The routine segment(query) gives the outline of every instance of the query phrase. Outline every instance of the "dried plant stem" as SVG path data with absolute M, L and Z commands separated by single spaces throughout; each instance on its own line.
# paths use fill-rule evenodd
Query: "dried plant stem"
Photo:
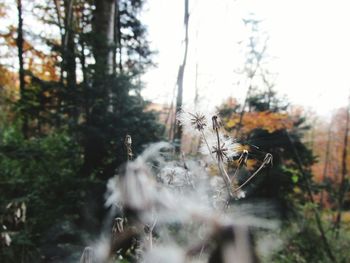
M 233 180 L 233 179 L 237 177 L 238 173 L 238 172 L 242 166 L 243 165 L 238 165 L 231 179 L 231 183 Z
M 195 187 L 190 179 L 189 174 L 189 170 L 187 165 L 186 162 L 184 153 L 182 153 L 181 156 L 183 163 L 183 167 L 185 170 L 185 176 L 187 185 L 191 186 L 194 190 Z
M 231 181 L 227 173 L 223 163 L 221 160 L 218 160 L 218 166 L 220 174 L 222 177 L 228 190 L 228 193 L 231 197 L 232 196 L 231 185 Z
M 204 133 L 202 129 L 201 131 L 201 136 L 207 147 L 210 155 L 214 162 L 216 161 L 216 160 L 212 153 L 212 149 L 211 149 Z
M 152 250 L 153 248 L 153 231 L 157 223 L 157 218 L 155 218 L 153 223 L 152 226 L 151 225 L 148 229 L 149 232 L 148 233 L 148 250 Z
M 221 145 L 219 133 L 219 128 L 214 126 L 215 127 L 214 130 L 216 134 L 217 140 L 216 155 L 217 153 L 217 162 L 219 171 L 226 185 L 228 192 L 229 196 L 232 197 L 231 185 L 231 181 L 230 178 L 227 173 L 223 163 L 223 159 L 226 154 L 225 153 L 226 149 L 224 149 L 222 145 Z
M 149 250 L 152 250 L 153 248 L 153 233 L 151 230 L 149 233 L 148 239 L 149 237 Z
M 218 167 L 220 174 L 222 177 L 225 183 L 228 190 L 229 195 L 232 196 L 231 189 L 231 181 L 228 175 L 220 158 L 215 159 L 215 158 L 204 133 L 201 129 L 201 136 L 207 147 L 210 155 L 213 160 L 213 161 L 218 163 Z M 220 147 L 220 141 L 218 133 L 218 131 L 216 131 L 217 135 L 218 144 L 219 146 L 217 147 Z
M 236 188 L 231 191 L 234 193 L 238 191 L 243 188 L 246 184 L 254 178 L 266 165 L 272 162 L 272 158 L 271 154 L 267 154 L 263 162 L 257 170 L 242 184 Z

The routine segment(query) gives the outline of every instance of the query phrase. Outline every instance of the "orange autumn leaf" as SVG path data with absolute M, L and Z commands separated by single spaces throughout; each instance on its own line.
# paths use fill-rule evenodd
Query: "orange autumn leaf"
M 284 113 L 277 113 L 266 111 L 261 112 L 248 112 L 244 114 L 242 122 L 242 130 L 244 133 L 248 133 L 254 129 L 261 128 L 259 129 L 264 129 L 271 133 L 278 130 L 283 129 L 291 129 L 293 126 L 293 121 L 288 114 Z M 239 123 L 239 118 L 240 118 L 239 114 L 233 114 L 228 120 L 226 126 L 229 130 L 233 128 Z

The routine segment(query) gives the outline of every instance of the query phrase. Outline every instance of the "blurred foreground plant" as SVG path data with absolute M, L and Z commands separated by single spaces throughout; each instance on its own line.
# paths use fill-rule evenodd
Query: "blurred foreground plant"
M 255 249 L 255 241 L 251 230 L 255 228 L 274 228 L 276 224 L 270 221 L 264 221 L 239 211 L 236 207 L 236 200 L 240 199 L 245 197 L 244 188 L 263 168 L 272 163 L 272 156 L 267 154 L 256 171 L 249 176 L 242 184 L 238 185 L 239 174 L 237 170 L 246 165 L 249 153 L 247 150 L 241 151 L 241 146 L 228 136 L 223 134 L 221 130 L 221 123 L 217 115 L 210 116 L 200 113 L 189 113 L 183 112 L 178 118 L 185 127 L 187 122 L 192 129 L 200 134 L 202 139 L 201 158 L 186 159 L 184 155 L 179 159 L 174 158 L 171 144 L 163 142 L 155 144 L 146 149 L 140 156 L 133 160 L 131 135 L 127 135 L 125 139 L 125 146 L 128 159 L 124 172 L 109 180 L 106 198 L 106 206 L 111 208 L 111 217 L 109 221 L 113 221 L 112 233 L 105 234 L 93 247 L 96 262 L 107 262 L 125 259 L 132 262 L 196 262 L 200 261 L 215 262 L 231 262 L 235 261 L 245 263 L 258 261 Z M 228 163 L 233 160 L 238 160 L 239 165 L 231 174 L 227 170 Z M 113 219 L 115 213 L 120 215 Z

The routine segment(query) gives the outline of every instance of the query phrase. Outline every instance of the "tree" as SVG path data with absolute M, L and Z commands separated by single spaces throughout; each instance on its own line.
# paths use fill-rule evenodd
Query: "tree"
M 344 135 L 344 141 L 342 153 L 342 157 L 341 162 L 342 162 L 341 169 L 341 176 L 338 193 L 338 205 L 337 203 L 338 209 L 335 220 L 334 224 L 337 235 L 339 234 L 339 230 L 341 221 L 342 211 L 343 206 L 344 198 L 348 189 L 349 184 L 348 175 L 347 157 L 348 155 L 348 140 L 350 112 L 350 98 L 348 107 L 346 111 L 346 119 Z
M 18 262 L 22 260 L 32 262 L 44 258 L 51 261 L 53 256 L 65 261 L 69 245 L 58 251 L 62 241 L 81 246 L 80 234 L 88 228 L 98 231 L 104 215 L 103 201 L 106 179 L 114 176 L 118 167 L 126 161 L 123 146 L 123 140 L 128 132 L 133 137 L 135 154 L 139 153 L 147 143 L 160 140 L 162 129 L 157 120 L 157 115 L 153 112 L 145 110 L 148 103 L 139 95 L 142 85 L 138 77 L 150 63 L 150 52 L 145 35 L 145 28 L 137 16 L 142 6 L 142 1 L 127 0 L 113 1 L 54 0 L 37 2 L 21 0 L 22 7 L 34 10 L 31 20 L 25 20 L 28 12 L 18 13 L 23 19 L 23 25 L 12 25 L 0 31 L 0 42 L 6 44 L 7 57 L 24 64 L 17 67 L 25 70 L 25 99 L 18 99 L 9 91 L 19 89 L 19 74 L 15 73 L 11 67 L 5 64 L 0 64 L 1 95 L 6 94 L 8 100 L 1 98 L 0 107 L 7 110 L 6 114 L 1 111 L 0 136 L 0 185 L 4 188 L 0 200 L 0 220 L 2 224 L 2 208 L 15 199 L 24 200 L 29 208 L 25 227 L 18 232 L 11 247 L 6 250 L 0 249 L 1 258 L 8 262 Z M 28 120 L 28 140 L 18 132 L 18 119 L 23 119 L 24 113 Z M 25 21 L 35 21 L 37 28 L 51 28 L 38 35 L 27 29 L 31 26 Z M 0 4 L 0 21 L 2 18 L 2 4 Z M 16 108 L 6 106 L 10 103 L 16 104 Z M 55 233 L 57 240 L 49 234 Z M 50 256 L 51 251 L 57 254 Z M 123 54 L 119 58 L 117 53 Z
M 179 67 L 177 80 L 177 84 L 178 90 L 177 88 L 176 110 L 176 114 L 177 114 L 181 111 L 182 107 L 183 97 L 183 84 L 185 68 L 187 59 L 188 47 L 189 38 L 188 38 L 189 16 L 189 0 L 185 0 L 184 18 L 185 34 L 185 46 L 184 55 L 182 63 Z M 180 125 L 174 125 L 174 139 L 173 139 L 175 146 L 175 151 L 179 153 L 180 151 L 181 146 L 182 128 Z
M 24 105 L 25 97 L 25 77 L 24 72 L 23 51 L 23 27 L 22 6 L 22 2 L 21 0 L 17 0 L 18 20 L 18 27 L 17 34 L 18 34 L 16 43 L 17 43 L 18 54 L 19 68 L 19 76 L 21 100 Z M 22 131 L 23 133 L 27 138 L 28 134 L 28 121 L 25 113 L 22 113 L 23 117 L 23 122 Z
M 115 168 L 124 161 L 121 155 L 114 156 L 123 148 L 123 139 L 127 133 L 137 130 L 140 125 L 150 122 L 148 133 L 151 136 L 144 136 L 140 142 L 145 143 L 153 141 L 159 136 L 160 127 L 150 124 L 157 119 L 153 113 L 144 111 L 147 104 L 140 96 L 141 83 L 135 79 L 142 73 L 146 62 L 142 60 L 135 61 L 135 56 L 146 58 L 151 54 L 148 50 L 147 41 L 143 40 L 145 31 L 135 14 L 142 6 L 140 1 L 119 1 L 117 7 L 114 1 L 107 1 L 96 1 L 92 21 L 93 35 L 89 35 L 86 46 L 92 46 L 92 55 L 96 63 L 90 66 L 85 74 L 87 78 L 84 85 L 86 101 L 84 103 L 87 114 L 86 122 L 82 125 L 84 152 L 85 159 L 82 174 L 90 174 L 94 171 L 101 170 L 104 178 L 112 176 Z M 113 60 L 118 57 L 115 53 L 119 53 L 118 69 L 116 65 L 117 61 Z M 136 152 L 141 148 L 135 148 Z
M 267 46 L 268 36 L 264 36 L 261 32 L 259 26 L 261 22 L 253 17 L 254 18 L 242 19 L 245 25 L 249 31 L 249 38 L 242 42 L 246 50 L 245 56 L 246 60 L 243 68 L 238 70 L 237 72 L 244 75 L 244 76 L 248 81 L 248 85 L 245 99 L 241 108 L 240 116 L 236 128 L 236 135 L 240 137 L 240 130 L 243 126 L 242 124 L 248 101 L 252 95 L 251 93 L 255 90 L 258 84 L 265 87 L 269 90 L 263 95 L 266 96 L 266 94 L 268 99 L 266 102 L 268 106 L 270 103 L 270 98 L 273 97 L 272 89 L 274 85 L 273 83 L 270 83 L 269 79 L 271 74 L 266 68 L 262 67 L 262 63 L 266 62 L 267 57 L 266 52 Z

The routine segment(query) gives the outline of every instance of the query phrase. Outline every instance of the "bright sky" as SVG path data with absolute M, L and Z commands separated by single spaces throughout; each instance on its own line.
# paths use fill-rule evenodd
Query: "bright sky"
M 275 57 L 270 66 L 278 75 L 275 88 L 281 96 L 286 95 L 292 104 L 301 105 L 322 115 L 329 115 L 334 108 L 346 105 L 350 90 L 350 17 L 348 13 L 350 9 L 350 2 L 346 0 L 295 0 L 291 1 L 283 0 L 222 0 L 218 1 L 206 0 L 190 0 L 190 40 L 188 59 L 185 74 L 184 99 L 187 104 L 193 103 L 195 82 L 195 65 L 198 64 L 198 87 L 200 91 L 201 101 L 204 105 L 213 106 L 220 104 L 228 95 L 243 99 L 248 87 L 235 85 L 240 78 L 233 71 L 242 67 L 242 48 L 236 43 L 247 38 L 242 18 L 247 18 L 250 13 L 254 13 L 256 18 L 264 21 L 260 27 L 264 31 L 270 36 L 267 49 L 270 56 Z M 158 66 L 150 70 L 142 79 L 147 85 L 143 93 L 146 97 L 157 102 L 171 102 L 176 81 L 178 67 L 183 57 L 183 40 L 184 36 L 183 15 L 184 0 L 148 0 L 143 16 L 143 20 L 148 27 L 148 32 L 152 47 L 159 52 L 154 58 Z

